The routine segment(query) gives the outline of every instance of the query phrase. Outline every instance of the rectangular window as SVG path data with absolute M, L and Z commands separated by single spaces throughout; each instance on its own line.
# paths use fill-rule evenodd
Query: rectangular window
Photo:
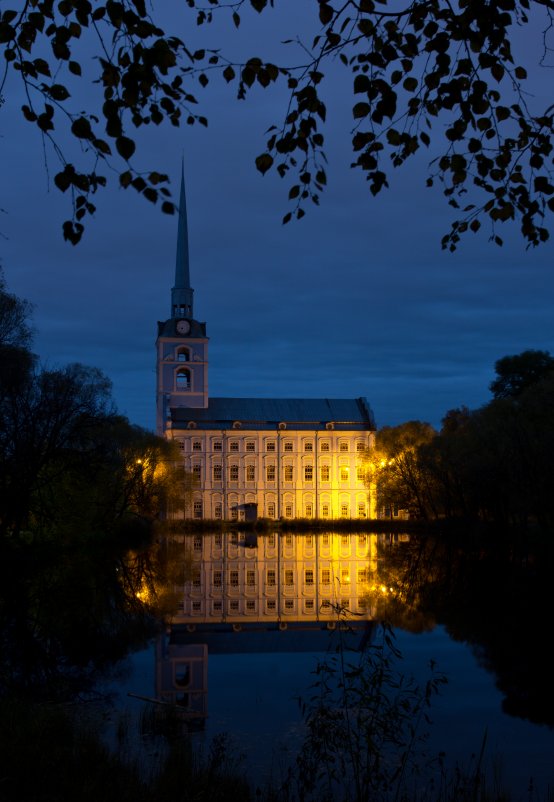
M 275 441 L 268 441 L 266 444 L 266 451 L 270 452 L 274 452 L 276 449 L 276 445 Z
M 246 451 L 249 452 L 254 452 L 255 450 L 255 442 L 253 441 L 248 441 L 246 444 Z
M 220 549 L 221 549 L 223 541 L 223 537 L 221 533 L 219 533 L 214 536 L 214 544 L 215 548 Z M 217 512 L 217 508 L 219 508 L 219 512 L 221 513 L 221 503 L 217 503 L 215 506 Z
M 341 517 L 348 517 L 349 512 L 348 509 L 348 505 L 346 504 L 341 504 L 340 513 Z
M 330 585 L 330 569 L 322 569 L 321 576 L 321 580 L 323 585 Z
M 222 571 L 220 570 L 216 570 L 213 572 L 212 583 L 213 587 L 216 588 L 222 588 Z
M 307 452 L 313 452 L 313 442 L 309 441 L 306 441 L 304 444 L 304 451 Z
M 256 608 L 256 601 L 251 599 L 250 599 L 246 601 L 246 608 L 247 612 L 255 612 Z
M 321 608 L 322 612 L 326 612 L 327 613 L 331 612 L 331 604 L 329 600 L 323 600 L 321 604 Z
M 201 586 L 201 577 L 200 570 L 196 569 L 194 572 L 192 584 L 194 589 L 199 589 Z
M 266 609 L 268 612 L 272 612 L 276 610 L 276 600 L 274 599 L 270 599 L 266 601 Z
M 246 481 L 251 481 L 249 482 L 255 481 L 255 466 L 253 465 L 247 465 L 246 468 Z
M 285 537 L 285 545 L 288 547 L 292 547 L 293 543 L 293 537 L 291 534 L 287 534 Z
M 349 478 L 349 471 L 347 466 L 341 466 L 340 469 L 340 481 L 343 482 L 347 482 Z
M 340 452 L 348 452 L 348 442 L 342 441 L 340 444 L 339 448 Z
M 290 587 L 294 586 L 294 571 L 291 569 L 286 569 L 284 573 L 285 579 L 285 586 Z
M 274 533 L 273 533 L 268 536 L 267 541 L 268 539 L 268 547 L 274 548 L 275 546 L 276 541 L 276 537 Z
M 284 608 L 285 606 L 285 611 L 290 612 L 294 611 L 294 600 L 290 599 L 286 599 L 285 601 Z
M 321 480 L 322 482 L 326 482 L 330 481 L 330 466 L 328 465 L 322 465 L 320 469 Z
M 321 451 L 324 452 L 329 452 L 330 450 L 330 444 L 328 441 L 325 441 L 321 442 Z
M 275 465 L 267 465 L 266 468 L 266 480 L 269 482 L 274 482 L 276 473 Z
M 362 546 L 366 544 L 366 535 L 364 534 L 359 534 L 358 537 L 358 545 Z
M 293 450 L 293 443 L 290 441 L 286 441 L 284 444 L 284 451 L 288 452 L 292 452 Z
M 364 452 L 365 450 L 365 445 L 363 442 L 359 441 L 356 444 L 356 451 L 359 452 Z
M 236 506 L 234 507 L 232 507 L 230 512 L 231 518 L 231 520 L 235 521 L 238 520 L 238 510 Z
M 193 550 L 196 552 L 201 552 L 202 550 L 202 537 L 197 535 L 198 536 L 194 536 L 193 541 Z
M 229 574 L 229 579 L 230 587 L 234 588 L 238 588 L 239 586 L 239 572 L 236 570 L 232 570 Z
M 313 507 L 311 503 L 306 503 L 305 510 L 305 515 L 307 518 L 311 518 L 313 514 Z
M 311 465 L 305 465 L 304 468 L 304 481 L 308 482 L 312 482 L 313 480 L 313 466 Z
M 192 604 L 192 612 L 195 613 L 200 613 L 202 608 L 201 606 L 201 602 L 199 601 L 193 601 Z
M 239 601 L 237 600 L 231 600 L 229 604 L 229 608 L 230 612 L 234 613 L 238 613 L 239 611 Z
M 185 443 L 182 439 L 178 441 L 179 445 L 179 450 L 182 452 L 186 451 L 185 450 Z
M 329 538 L 330 538 L 329 534 L 324 534 L 322 537 L 322 542 L 323 546 L 329 546 Z M 328 508 L 328 504 L 323 506 L 327 506 Z
M 246 586 L 251 588 L 256 586 L 256 575 L 255 571 L 249 569 L 246 573 Z
M 342 570 L 341 568 L 341 584 L 346 584 L 350 583 L 350 578 L 349 571 L 347 568 L 343 568 Z
M 305 538 L 305 545 L 307 548 L 311 548 L 313 545 L 313 535 L 306 535 Z
M 223 609 L 223 604 L 221 600 L 215 600 L 212 605 L 213 613 L 222 613 Z
M 367 569 L 363 568 L 359 568 L 357 574 L 357 579 L 358 583 L 363 583 L 367 582 Z
M 285 465 L 284 470 L 284 481 L 291 482 L 293 481 L 293 466 L 291 465 Z
M 201 519 L 202 517 L 203 510 L 202 505 L 202 501 L 195 501 L 193 505 L 193 517 L 196 519 Z
M 239 476 L 239 466 L 236 464 L 232 464 L 229 468 L 229 480 L 232 482 L 238 482 Z
M 357 481 L 363 481 L 364 479 L 364 471 L 363 466 L 359 465 L 356 468 L 356 475 Z
M 194 440 L 193 443 L 193 451 L 202 451 L 202 444 L 200 440 Z
M 275 518 L 275 503 L 270 501 L 267 505 L 267 514 L 269 518 Z M 269 536 L 272 537 L 274 536 Z
M 358 504 L 358 518 L 365 518 L 366 516 L 365 505 L 366 504 L 362 502 Z
M 222 504 L 217 502 L 214 506 L 214 518 L 219 520 L 222 519 Z
M 217 440 L 213 442 L 213 450 L 216 451 L 222 451 L 222 442 L 221 440 Z
M 232 452 L 238 452 L 239 450 L 239 445 L 238 441 L 231 441 L 230 443 L 229 450 Z
M 349 546 L 349 535 L 342 535 L 341 538 L 341 546 L 345 547 Z M 342 505 L 346 508 L 347 508 L 347 505 Z
M 286 504 L 285 507 L 285 517 L 288 518 L 292 518 L 293 513 L 293 509 L 291 504 Z
M 200 483 L 201 479 L 202 472 L 202 468 L 201 464 L 195 464 L 192 466 L 193 480 L 196 483 Z
M 266 579 L 266 583 L 268 587 L 275 587 L 276 583 L 276 573 L 274 569 L 269 569 L 268 571 L 267 569 Z
M 313 569 L 306 569 L 305 572 L 305 585 L 308 586 L 313 586 L 314 582 L 314 574 Z
M 305 608 L 307 612 L 312 612 L 314 609 L 314 601 L 313 599 L 309 599 L 305 601 Z
M 222 465 L 216 463 L 213 467 L 213 480 L 214 482 L 218 482 L 222 481 Z
M 324 518 L 328 518 L 329 516 L 329 505 L 325 503 L 326 504 L 322 504 L 322 517 Z

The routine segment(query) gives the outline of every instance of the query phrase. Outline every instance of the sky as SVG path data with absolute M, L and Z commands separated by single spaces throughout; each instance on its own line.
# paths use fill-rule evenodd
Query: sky
M 206 322 L 209 339 L 209 390 L 210 396 L 367 398 L 380 428 L 420 419 L 438 428 L 447 410 L 464 405 L 474 409 L 489 401 L 496 360 L 531 348 L 554 352 L 552 305 L 554 294 L 553 239 L 539 248 L 527 250 L 514 225 L 498 231 L 506 242 L 501 249 L 488 241 L 490 229 L 464 237 L 455 254 L 441 250 L 440 239 L 449 230 L 453 215 L 439 189 L 425 188 L 429 156 L 422 152 L 411 164 L 391 172 L 390 188 L 373 199 L 361 172 L 350 169 L 351 91 L 346 72 L 338 70 L 327 89 L 328 121 L 326 128 L 328 187 L 302 220 L 283 226 L 289 184 L 268 172 L 264 177 L 254 168 L 255 157 L 265 149 L 267 127 L 283 119 L 286 93 L 256 89 L 246 101 L 237 101 L 233 90 L 214 74 L 206 90 L 195 89 L 209 126 L 162 127 L 140 131 L 137 167 L 169 173 L 177 199 L 183 162 L 187 197 L 191 275 L 195 318 Z M 168 319 L 175 266 L 177 221 L 132 192 L 119 189 L 115 173 L 108 189 L 97 195 L 97 211 L 78 247 L 64 242 L 60 225 L 69 213 L 68 200 L 51 184 L 57 161 L 43 146 L 37 131 L 21 118 L 22 91 L 12 76 L 5 88 L 5 103 L 0 109 L 0 258 L 8 290 L 34 304 L 35 350 L 48 368 L 78 362 L 100 368 L 111 379 L 116 407 L 133 422 L 151 430 L 155 425 L 155 342 L 158 320 Z M 161 23 L 191 43 L 213 42 L 233 53 L 274 57 L 280 40 L 305 31 L 311 4 L 282 0 L 275 11 L 246 14 L 238 32 L 228 23 L 197 29 L 182 0 L 163 0 Z M 537 104 L 547 107 L 551 72 L 537 70 L 533 87 Z M 518 47 L 527 64 L 538 58 L 536 32 L 524 32 Z M 73 108 L 79 110 L 99 88 L 76 88 Z

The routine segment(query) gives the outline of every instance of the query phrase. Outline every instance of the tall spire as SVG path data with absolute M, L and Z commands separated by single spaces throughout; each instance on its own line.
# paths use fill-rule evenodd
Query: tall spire
M 179 208 L 177 245 L 175 275 L 175 283 L 171 293 L 171 318 L 183 317 L 193 318 L 193 291 L 190 285 L 189 265 L 188 232 L 186 202 L 184 180 L 184 163 L 182 169 Z

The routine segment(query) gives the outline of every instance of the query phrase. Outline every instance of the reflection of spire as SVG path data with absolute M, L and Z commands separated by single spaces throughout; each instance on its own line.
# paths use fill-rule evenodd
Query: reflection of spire
M 171 317 L 193 317 L 193 291 L 190 286 L 189 265 L 188 232 L 186 202 L 184 182 L 184 165 L 182 171 L 179 206 L 178 230 L 175 275 L 175 284 L 172 289 L 171 296 L 172 307 L 171 312 Z

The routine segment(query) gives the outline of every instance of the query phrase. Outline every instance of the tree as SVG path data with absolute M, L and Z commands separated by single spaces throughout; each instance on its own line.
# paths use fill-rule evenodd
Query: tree
M 554 371 L 554 359 L 549 352 L 540 350 L 527 350 L 517 355 L 505 356 L 495 363 L 496 378 L 489 387 L 495 399 L 506 398 L 517 398 L 529 387 L 545 378 Z
M 21 111 L 52 147 L 62 166 L 53 179 L 58 189 L 71 192 L 73 216 L 63 224 L 64 237 L 75 245 L 83 234 L 85 217 L 96 210 L 90 197 L 107 182 L 104 168 L 121 158 L 118 180 L 169 212 L 174 210 L 167 187 L 168 177 L 154 170 L 140 175 L 130 163 L 137 147 L 131 129 L 150 124 L 208 123 L 206 117 L 195 112 L 196 90 L 207 85 L 214 71 L 235 88 L 241 100 L 254 85 L 265 88 L 284 80 L 290 93 L 282 121 L 271 127 L 265 150 L 255 160 L 262 174 L 271 169 L 291 179 L 289 195 L 292 206 L 283 221 L 304 216 L 308 200 L 317 204 L 327 181 L 323 128 L 327 115 L 324 93 L 326 79 L 338 64 L 349 70 L 353 93 L 352 167 L 362 171 L 374 196 L 387 187 L 389 166 L 398 167 L 423 148 L 430 150 L 429 187 L 438 181 L 457 218 L 442 239 L 443 247 L 454 251 L 463 232 L 479 230 L 483 219 L 490 221 L 493 241 L 501 245 L 497 224 L 518 220 L 523 239 L 534 247 L 549 238 L 545 217 L 554 209 L 552 145 L 554 106 L 535 107 L 529 86 L 527 67 L 514 61 L 512 44 L 543 15 L 544 28 L 534 52 L 547 58 L 554 0 L 459 0 L 457 5 L 441 0 L 409 0 L 400 7 L 373 0 L 313 0 L 313 34 L 306 42 L 298 40 L 291 20 L 291 41 L 300 55 L 281 66 L 255 55 L 236 60 L 212 47 L 190 48 L 179 36 L 164 31 L 147 10 L 145 0 L 109 0 L 93 4 L 86 0 L 27 0 L 22 10 L 4 9 L 0 18 L 0 42 L 6 62 L 0 92 L 4 91 L 9 71 L 19 73 L 27 99 Z M 209 24 L 217 12 L 228 12 L 235 27 L 248 7 L 260 13 L 275 5 L 273 0 L 187 0 L 190 23 Z M 93 80 L 103 86 L 103 107 L 79 111 L 71 109 L 72 85 Z M 64 126 L 92 158 L 91 169 L 74 164 L 65 154 L 59 135 Z M 99 71 L 92 78 L 79 60 L 77 44 L 87 40 L 94 44 Z

